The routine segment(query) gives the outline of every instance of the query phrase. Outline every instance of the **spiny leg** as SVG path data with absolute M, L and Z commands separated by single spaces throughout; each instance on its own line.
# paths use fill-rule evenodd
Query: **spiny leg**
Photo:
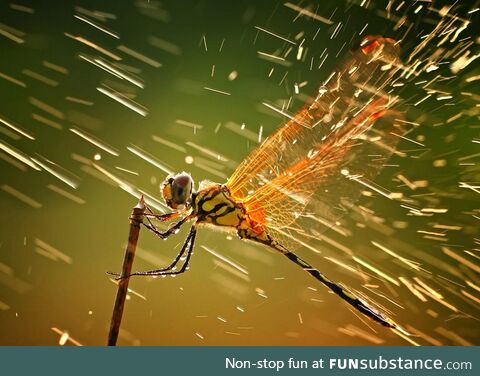
M 178 217 L 180 213 L 176 211 L 167 213 L 165 214 L 157 214 L 151 210 L 149 206 L 145 204 L 145 211 L 144 216 L 151 224 L 150 218 L 154 218 L 159 221 L 162 222 L 170 221 L 171 220 Z
M 156 227 L 150 220 L 147 216 L 147 219 L 149 223 L 149 224 L 142 222 L 142 226 L 143 225 L 149 230 L 159 237 L 164 240 L 168 238 L 171 235 L 175 233 L 179 230 L 182 225 L 190 219 L 190 216 L 186 216 L 172 226 L 169 228 L 164 232 L 159 231 Z
M 188 241 L 188 237 L 187 240 L 182 247 L 180 251 L 173 261 L 172 261 L 170 265 L 164 268 L 154 270 L 146 271 L 147 272 L 164 272 L 172 270 L 176 265 L 184 254 L 186 250 L 186 248 L 185 243 L 186 245 Z M 132 275 L 139 275 L 136 273 L 131 274 L 128 276 L 121 276 L 120 273 L 112 272 L 108 271 L 107 274 L 110 275 L 117 277 L 116 280 L 117 280 L 128 277 Z
M 175 212 L 168 213 L 164 214 L 156 214 L 152 212 L 150 213 L 144 213 L 144 217 L 149 219 L 152 218 L 153 218 L 161 222 L 166 222 L 179 216 L 179 213 Z
M 190 219 L 190 216 L 186 216 L 172 226 L 164 232 L 159 231 L 156 227 L 151 221 L 148 217 L 146 217 L 149 223 L 148 225 L 141 221 L 142 226 L 143 225 L 149 230 L 162 239 L 165 240 L 171 235 L 177 232 L 184 223 Z M 165 268 L 159 269 L 156 271 L 167 271 L 173 269 L 180 259 L 185 251 L 183 246 L 182 249 L 175 259 L 174 259 L 170 265 Z M 173 212 L 161 215 L 153 214 L 154 217 L 161 221 L 167 221 L 178 216 L 178 213 Z M 107 271 L 107 274 L 118 277 L 115 279 L 127 278 L 119 275 L 119 273 Z M 149 213 L 153 213 L 148 207 L 146 208 L 151 212 Z
M 151 272 L 147 274 L 139 273 L 141 274 L 136 273 L 133 275 L 144 275 L 155 276 L 176 275 L 181 274 L 187 271 L 191 257 L 193 254 L 195 238 L 196 238 L 196 230 L 195 226 L 192 226 L 192 228 L 190 232 L 190 240 L 188 237 L 185 243 L 188 247 L 187 255 L 184 263 L 181 268 L 177 271 L 160 271 L 157 273 L 151 273 Z
M 152 211 L 150 207 L 146 206 L 146 211 L 149 212 L 144 214 L 144 218 L 148 221 L 148 225 L 142 222 L 142 226 L 143 225 L 152 232 L 163 239 L 166 239 L 170 235 L 184 223 L 184 221 L 179 221 L 181 222 L 174 225 L 172 229 L 167 230 L 167 231 L 162 233 L 154 224 L 151 220 L 152 217 L 160 222 L 166 222 L 171 220 L 180 216 L 180 212 L 172 212 L 164 214 L 157 214 Z
M 391 328 L 397 328 L 397 325 L 391 320 L 367 305 L 367 303 L 354 296 L 339 285 L 330 280 L 317 269 L 294 253 L 273 240 L 269 242 L 257 240 L 253 238 L 250 240 L 255 240 L 272 248 L 281 253 L 311 275 L 352 306 L 357 310 L 368 317 L 384 326 Z
M 115 275 L 117 276 L 116 280 L 127 278 L 133 276 L 151 276 L 172 275 L 176 275 L 185 272 L 188 265 L 193 252 L 194 247 L 194 243 L 196 235 L 196 227 L 192 226 L 191 230 L 184 243 L 179 253 L 171 265 L 165 268 L 140 272 L 136 272 L 125 276 L 121 276 L 117 273 L 108 272 L 108 274 Z M 176 271 L 171 271 L 181 258 L 185 252 L 187 250 L 187 255 L 185 261 L 180 270 Z

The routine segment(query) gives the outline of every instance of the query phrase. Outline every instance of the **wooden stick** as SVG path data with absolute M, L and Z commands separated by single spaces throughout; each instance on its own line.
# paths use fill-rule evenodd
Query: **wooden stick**
M 141 222 L 143 221 L 145 206 L 143 195 L 142 195 L 137 205 L 133 209 L 130 219 L 130 227 L 128 241 L 123 262 L 121 276 L 130 275 L 137 245 Z M 123 278 L 119 280 L 116 298 L 113 310 L 108 339 L 107 346 L 116 346 L 121 322 L 126 298 L 128 291 L 129 278 Z

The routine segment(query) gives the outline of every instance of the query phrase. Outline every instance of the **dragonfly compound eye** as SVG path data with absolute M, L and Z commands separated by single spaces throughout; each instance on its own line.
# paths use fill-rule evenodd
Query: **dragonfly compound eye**
M 162 194 L 167 205 L 173 209 L 181 209 L 191 202 L 190 201 L 193 189 L 193 180 L 188 173 L 183 172 L 174 176 L 170 176 L 166 179 L 162 185 Z

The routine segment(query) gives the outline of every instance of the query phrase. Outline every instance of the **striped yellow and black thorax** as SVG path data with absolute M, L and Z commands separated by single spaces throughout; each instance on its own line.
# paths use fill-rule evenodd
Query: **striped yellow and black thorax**
M 193 214 L 197 216 L 198 221 L 218 226 L 235 228 L 239 237 L 243 239 L 247 239 L 256 240 L 271 245 L 272 239 L 266 232 L 264 226 L 252 219 L 243 203 L 234 199 L 231 195 L 229 189 L 225 185 L 215 184 L 202 189 L 193 195 L 192 204 Z
M 192 208 L 197 217 L 199 222 L 209 223 L 220 226 L 239 227 L 245 216 L 245 210 L 242 203 L 236 201 L 232 198 L 228 189 L 225 185 L 216 184 L 207 187 L 195 193 L 192 200 Z

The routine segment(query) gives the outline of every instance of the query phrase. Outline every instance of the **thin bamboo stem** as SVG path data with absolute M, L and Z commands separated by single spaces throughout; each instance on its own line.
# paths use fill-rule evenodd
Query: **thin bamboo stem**
M 121 276 L 129 275 L 131 272 L 141 225 L 144 216 L 145 206 L 143 195 L 137 204 L 133 209 L 130 219 L 130 227 L 128 241 L 123 262 Z M 126 298 L 128 291 L 129 278 L 121 278 L 118 282 L 118 287 L 114 306 L 112 316 L 108 338 L 107 346 L 116 346 Z

